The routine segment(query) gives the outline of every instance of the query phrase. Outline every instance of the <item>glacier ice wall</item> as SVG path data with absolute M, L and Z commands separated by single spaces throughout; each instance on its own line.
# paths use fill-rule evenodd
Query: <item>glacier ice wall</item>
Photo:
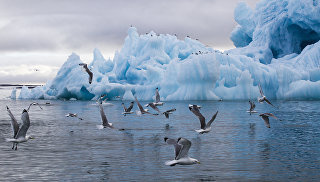
M 136 28 L 130 27 L 122 49 L 116 52 L 113 60 L 106 60 L 97 48 L 93 52 L 93 60 L 88 66 L 94 74 L 92 84 L 88 84 L 88 75 L 78 64 L 82 62 L 77 54 L 73 53 L 61 67 L 56 77 L 44 86 L 32 89 L 22 88 L 19 99 L 68 99 L 73 98 L 81 100 L 97 99 L 101 94 L 107 94 L 108 99 L 116 99 L 119 95 L 124 100 L 131 100 L 136 96 L 142 100 L 150 100 L 154 99 L 155 88 L 158 87 L 162 100 L 235 100 L 252 99 L 258 97 L 259 93 L 257 85 L 261 84 L 266 96 L 273 99 L 320 99 L 320 16 L 320 7 L 317 1 L 307 0 L 262 0 L 253 11 L 244 3 L 239 3 L 235 11 L 235 20 L 239 23 L 231 34 L 231 39 L 237 48 L 222 53 L 204 45 L 200 42 L 187 37 L 183 40 L 179 40 L 176 36 L 152 33 L 144 34 L 139 34 Z

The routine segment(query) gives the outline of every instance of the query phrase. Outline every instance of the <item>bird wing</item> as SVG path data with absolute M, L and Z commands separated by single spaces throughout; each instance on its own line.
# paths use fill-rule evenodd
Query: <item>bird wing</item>
M 26 136 L 27 131 L 30 126 L 30 122 L 29 115 L 27 111 L 27 110 L 24 109 L 21 117 L 22 123 L 22 124 L 15 138 L 16 139 L 20 138 L 21 137 L 25 138 Z
M 93 77 L 93 73 L 87 68 L 86 69 L 87 74 L 88 72 L 89 78 L 89 84 L 93 83 L 92 82 Z
M 164 112 L 172 112 L 177 110 L 174 108 L 166 111 Z
M 201 114 L 197 106 L 198 105 L 194 105 L 190 107 L 189 106 L 189 110 L 193 113 L 199 118 L 201 126 L 201 129 L 205 129 L 206 125 L 204 116 Z
M 264 113 L 265 115 L 270 116 L 276 119 L 278 119 L 276 116 L 271 113 Z
M 265 115 L 263 115 L 261 116 L 265 123 L 266 127 L 270 128 L 270 126 L 269 117 Z
M 158 89 L 156 89 L 156 96 L 155 101 L 156 103 L 160 102 L 160 97 Z
M 174 145 L 175 151 L 175 158 L 176 160 L 181 150 L 182 146 L 183 145 L 178 144 L 176 140 L 175 139 L 165 138 L 165 141 L 167 144 Z
M 166 118 L 169 118 L 169 113 L 167 112 L 162 113 L 164 114 Z
M 145 111 L 142 106 L 139 102 L 135 96 L 135 100 L 142 114 L 143 113 L 145 112 Z
M 179 140 L 178 138 L 178 144 L 182 145 L 182 147 L 178 155 L 177 157 L 176 155 L 176 160 L 180 159 L 181 158 L 186 157 L 188 156 L 188 152 L 191 146 L 191 141 L 188 140 L 184 138 L 180 138 Z
M 101 103 L 99 101 L 100 116 L 101 114 L 102 124 L 104 126 L 110 126 L 108 122 L 107 118 L 105 114 Z
M 133 106 L 134 103 L 132 101 L 129 107 L 128 107 L 126 112 L 130 112 L 132 110 Z
M 274 107 L 276 107 L 265 97 L 264 99 L 266 102 Z
M 260 84 L 258 85 L 261 96 L 263 97 L 264 95 L 263 91 Z
M 215 119 L 218 113 L 218 110 L 213 116 L 210 121 L 206 124 L 206 128 L 209 128 L 210 127 L 212 123 Z
M 18 125 L 17 121 L 11 112 L 8 106 L 6 106 L 7 108 L 8 113 L 11 119 L 11 124 L 13 132 L 13 137 L 15 138 L 19 130 L 19 123 Z
M 123 102 L 122 104 L 124 113 L 125 112 L 127 112 L 127 109 L 125 105 L 124 104 Z
M 159 113 L 160 113 L 160 111 L 153 103 L 149 103 L 149 106 L 155 110 Z

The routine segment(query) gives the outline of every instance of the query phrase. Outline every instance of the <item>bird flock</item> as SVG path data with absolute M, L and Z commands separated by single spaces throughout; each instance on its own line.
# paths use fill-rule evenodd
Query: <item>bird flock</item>
M 32 136 L 26 135 L 30 125 L 29 111 L 31 107 L 36 105 L 42 110 L 40 104 L 34 102 L 29 105 L 28 109 L 23 109 L 21 117 L 22 123 L 18 124 L 17 120 L 14 116 L 10 110 L 8 106 L 6 106 L 7 111 L 11 119 L 11 124 L 13 132 L 13 138 L 6 139 L 7 142 L 11 142 L 13 144 L 12 149 L 16 150 L 19 143 L 27 142 L 30 139 L 34 139 Z M 173 166 L 177 164 L 182 165 L 200 164 L 201 163 L 196 159 L 188 157 L 188 152 L 191 146 L 191 141 L 185 138 L 172 139 L 165 137 L 164 140 L 167 144 L 174 146 L 175 154 L 174 160 L 169 161 L 165 162 L 165 165 Z M 144 106 L 147 107 L 151 107 L 157 113 L 153 113 L 143 107 L 135 96 L 135 101 L 139 109 L 135 112 L 139 116 L 146 114 L 153 115 L 159 115 L 163 114 L 167 119 L 177 109 L 173 108 L 161 113 L 160 109 L 156 106 L 163 106 L 164 102 L 160 101 L 159 89 L 157 87 L 155 90 L 155 101 L 149 103 Z M 207 123 L 204 116 L 200 113 L 201 106 L 193 104 L 189 104 L 188 109 L 196 116 L 197 116 L 200 122 L 200 129 L 195 130 L 197 133 L 202 134 L 207 133 L 211 131 L 211 126 L 220 111 L 216 111 L 209 121 Z M 99 110 L 102 122 L 102 124 L 97 126 L 98 129 L 102 129 L 107 128 L 115 129 L 112 123 L 109 122 L 105 114 L 102 104 L 104 99 L 106 95 L 101 95 L 97 101 L 99 106 Z M 270 113 L 262 113 L 258 115 L 264 120 L 264 121 L 267 128 L 270 128 L 269 116 L 274 118 L 278 119 L 274 114 Z M 124 103 L 122 103 L 124 116 L 135 113 L 132 111 L 134 104 L 133 100 L 127 108 Z M 275 107 L 265 96 L 261 87 L 259 83 L 259 89 L 261 97 L 257 101 L 261 103 L 265 102 L 274 107 Z M 250 107 L 247 112 L 251 115 L 258 112 L 254 110 L 256 106 L 253 101 L 249 100 Z M 83 120 L 83 118 L 78 117 L 77 113 L 68 113 L 65 117 L 74 117 Z M 82 65 L 86 70 L 87 66 L 84 64 Z M 91 78 L 93 77 L 89 78 L 89 82 L 93 79 Z M 45 103 L 45 105 L 50 105 L 50 103 Z M 121 130 L 126 130 L 124 129 L 118 129 Z

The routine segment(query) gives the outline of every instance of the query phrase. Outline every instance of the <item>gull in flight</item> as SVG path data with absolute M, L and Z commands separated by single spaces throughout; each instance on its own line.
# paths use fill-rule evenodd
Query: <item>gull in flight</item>
M 267 128 L 270 128 L 270 124 L 269 119 L 270 116 L 276 119 L 278 119 L 276 116 L 271 113 L 263 113 L 259 115 L 261 118 L 262 116 L 262 118 L 264 121 Z
M 124 112 L 122 113 L 125 117 L 127 113 L 128 114 L 132 114 L 134 112 L 131 111 L 133 107 L 134 102 L 133 101 L 129 104 L 131 105 L 127 108 L 126 107 L 124 104 L 125 103 L 122 103 L 123 109 Z
M 78 117 L 76 113 L 68 113 L 68 114 L 64 116 L 69 117 L 76 117 L 80 120 L 83 120 L 83 118 Z
M 41 106 L 40 107 L 39 103 L 34 102 L 30 104 L 27 110 L 29 112 L 31 106 L 34 105 L 38 105 L 41 110 L 43 110 Z
M 266 97 L 264 94 L 260 84 L 258 85 L 261 96 L 261 98 L 258 98 L 259 103 L 261 103 L 265 101 L 266 102 L 274 107 L 275 107 Z
M 148 112 L 148 109 L 144 109 L 135 96 L 135 100 L 138 106 L 139 110 L 140 111 L 136 111 L 136 114 L 140 116 L 140 115 L 145 114 L 150 114 L 152 113 Z
M 92 82 L 93 74 L 88 68 L 86 63 L 81 63 L 78 65 L 82 66 L 83 66 L 83 67 L 88 74 L 89 76 L 89 84 L 93 83 Z
M 205 122 L 205 120 L 204 116 L 200 113 L 199 108 L 195 105 L 194 104 L 191 108 L 189 105 L 189 110 L 199 118 L 201 126 L 201 129 L 197 130 L 194 130 L 197 132 L 201 134 L 206 133 L 208 133 L 211 129 L 211 125 L 212 123 L 215 119 L 218 113 L 218 111 L 216 112 L 208 123 Z
M 26 142 L 30 139 L 33 139 L 33 137 L 26 135 L 28 128 L 29 130 L 30 125 L 30 121 L 28 111 L 25 109 L 23 110 L 21 118 L 22 122 L 21 128 L 20 126 L 15 118 L 11 112 L 8 106 L 6 106 L 6 108 L 11 119 L 11 124 L 13 132 L 13 138 L 7 139 L 5 140 L 8 142 L 12 142 L 13 144 L 12 150 L 13 149 L 17 150 L 17 146 L 19 142 L 20 143 Z
M 164 140 L 167 144 L 174 145 L 175 151 L 175 156 L 174 160 L 169 161 L 165 162 L 165 165 L 174 166 L 177 164 L 181 165 L 185 165 L 200 164 L 200 162 L 196 159 L 188 157 L 188 152 L 191 146 L 191 141 L 188 140 L 184 138 L 178 138 L 178 140 L 172 139 L 165 137 Z
M 252 113 L 256 113 L 256 111 L 254 111 L 254 110 L 256 106 L 254 102 L 249 100 L 250 107 L 249 111 L 246 111 L 250 113 L 250 116 Z
M 173 113 L 173 112 L 177 110 L 174 108 L 169 110 L 168 110 L 162 113 L 163 114 L 164 114 L 167 119 L 169 119 L 169 115 Z
M 101 129 L 109 127 L 110 128 L 114 128 L 112 125 L 112 123 L 109 123 L 103 109 L 101 101 L 99 101 L 99 107 L 102 123 L 102 125 L 97 125 L 98 129 Z
M 160 110 L 158 108 L 155 104 L 156 103 L 152 103 L 152 102 L 148 104 L 147 103 L 146 107 L 150 106 L 151 108 L 158 112 L 158 114 L 153 114 L 155 115 L 159 115 L 160 114 Z

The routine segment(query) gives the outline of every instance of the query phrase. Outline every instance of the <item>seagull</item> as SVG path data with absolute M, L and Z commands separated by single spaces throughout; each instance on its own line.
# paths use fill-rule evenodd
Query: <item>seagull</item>
M 5 140 L 8 142 L 12 142 L 13 144 L 12 150 L 13 149 L 17 150 L 17 147 L 18 143 L 22 143 L 28 141 L 29 139 L 33 139 L 33 137 L 26 135 L 27 131 L 30 126 L 30 121 L 28 111 L 25 109 L 23 110 L 21 118 L 22 122 L 22 124 L 20 128 L 19 125 L 17 122 L 17 121 L 11 112 L 8 106 L 6 106 L 6 108 L 10 117 L 11 117 L 11 124 L 13 132 L 13 138 L 7 139 Z M 15 149 L 14 147 L 15 145 Z
M 102 129 L 107 127 L 111 128 L 115 128 L 112 126 L 112 123 L 109 123 L 104 112 L 101 101 L 100 100 L 99 105 L 100 113 L 102 121 L 102 125 L 97 125 L 98 129 Z
M 78 65 L 82 66 L 83 66 L 83 67 L 88 74 L 89 76 L 89 84 L 93 83 L 92 82 L 93 74 L 88 68 L 86 63 L 81 63 Z
M 185 165 L 200 164 L 200 162 L 196 159 L 188 157 L 188 152 L 191 146 L 191 141 L 188 140 L 184 138 L 178 138 L 178 140 L 172 139 L 165 137 L 164 140 L 167 144 L 174 145 L 175 151 L 175 159 L 170 161 L 165 162 L 165 165 L 174 166 L 177 164 L 181 165 Z
M 31 106 L 34 105 L 38 105 L 41 110 L 43 110 L 39 103 L 34 102 L 30 104 L 27 110 L 29 112 Z
M 169 114 L 173 114 L 171 113 L 177 110 L 174 108 L 169 110 L 168 110 L 162 113 L 163 114 L 164 114 L 167 119 L 169 118 Z
M 161 102 L 160 101 L 160 97 L 158 87 L 157 86 L 156 91 L 155 95 L 156 93 L 154 105 L 157 106 L 161 106 L 165 103 Z
M 83 120 L 83 118 L 78 117 L 76 113 L 68 113 L 68 114 L 64 116 L 69 117 L 76 117 L 80 120 Z
M 139 108 L 139 111 L 136 111 L 136 114 L 140 116 L 140 115 L 144 114 L 148 113 L 146 114 L 150 114 L 152 113 L 148 112 L 148 109 L 143 109 L 142 105 L 140 104 L 136 97 L 135 96 L 135 100 Z
M 155 103 L 152 103 L 152 102 L 148 104 L 147 103 L 146 107 L 150 106 L 151 108 L 155 110 L 160 114 L 160 110 L 156 107 Z M 157 115 L 158 115 L 158 114 L 157 113 Z
M 269 119 L 270 116 L 276 119 L 278 119 L 276 116 L 271 113 L 263 113 L 259 115 L 261 118 L 262 116 L 262 118 L 264 121 L 267 128 L 270 128 L 270 124 Z
M 197 106 L 195 105 L 194 104 L 191 108 L 189 105 L 189 110 L 193 113 L 199 118 L 201 126 L 201 129 L 197 130 L 194 130 L 197 132 L 201 134 L 206 133 L 208 133 L 211 129 L 211 125 L 212 123 L 215 119 L 218 113 L 218 111 L 214 114 L 210 121 L 206 124 L 204 116 L 201 114 Z
M 254 102 L 249 100 L 250 107 L 249 111 L 246 111 L 250 113 L 250 116 L 252 113 L 256 113 L 256 111 L 254 111 L 255 107 L 256 106 Z
M 266 102 L 274 107 L 275 107 L 266 97 L 264 94 L 260 84 L 258 85 L 261 96 L 261 98 L 258 98 L 259 103 L 261 103 L 265 101 Z
M 133 101 L 129 104 L 131 105 L 127 108 L 126 107 L 124 104 L 125 103 L 122 103 L 123 109 L 124 112 L 122 113 L 125 117 L 127 113 L 128 114 L 132 114 L 134 112 L 131 111 L 133 107 L 134 102 Z

